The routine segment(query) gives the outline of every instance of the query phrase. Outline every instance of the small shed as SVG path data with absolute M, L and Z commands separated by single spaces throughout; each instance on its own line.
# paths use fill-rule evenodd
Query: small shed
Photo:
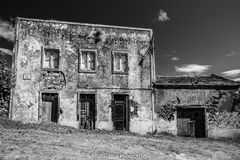
M 240 127 L 239 90 L 240 83 L 230 80 L 214 74 L 206 76 L 173 76 L 169 77 L 161 76 L 157 76 L 154 84 L 155 92 L 155 126 L 158 132 L 169 132 L 169 133 L 181 136 L 204 137 L 232 137 L 240 135 Z

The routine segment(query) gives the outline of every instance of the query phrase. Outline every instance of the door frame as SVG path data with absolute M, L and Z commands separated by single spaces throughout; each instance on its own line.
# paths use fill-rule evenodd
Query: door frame
M 77 116 L 78 112 L 77 114 L 77 108 L 78 108 L 80 107 L 81 109 L 80 96 L 82 94 L 87 94 L 94 95 L 95 99 L 95 119 L 94 126 L 95 124 L 94 128 L 96 129 L 97 119 L 98 116 L 96 115 L 98 114 L 97 109 L 98 108 L 97 105 L 98 104 L 97 101 L 97 91 L 78 91 L 77 94 L 77 99 L 76 114 L 76 120 L 78 123 L 78 128 L 79 126 L 80 120 L 80 116 L 78 120 Z
M 182 109 L 180 108 L 185 109 L 203 109 L 203 115 L 204 117 L 203 116 L 204 122 L 204 126 L 205 124 L 204 128 L 205 136 L 204 138 L 207 138 L 208 137 L 208 133 L 207 128 L 208 130 L 207 118 L 207 114 L 206 110 L 207 106 L 201 105 L 177 105 L 176 107 L 175 105 L 176 111 L 176 127 L 178 130 L 177 125 L 178 121 L 177 120 L 177 115 L 178 109 Z
M 60 92 L 55 90 L 41 90 L 43 91 L 39 91 L 39 100 L 38 115 L 38 122 L 40 122 L 41 118 L 40 112 L 41 114 L 42 100 L 42 94 L 47 93 L 57 94 L 58 96 L 58 113 L 60 116 L 60 96 L 59 98 L 60 93 L 59 95 Z M 59 116 L 58 118 L 58 122 L 56 123 L 59 123 Z
M 125 122 L 126 120 L 125 129 L 127 131 L 129 131 L 130 121 L 130 112 L 129 97 L 129 93 L 127 92 L 112 92 L 111 95 L 112 102 L 111 102 L 113 106 L 115 101 L 114 97 L 115 95 L 119 95 L 123 96 L 128 97 L 128 103 L 126 105 L 126 118 Z M 113 128 L 115 129 L 113 118 L 113 110 L 112 108 L 111 112 L 113 124 Z M 126 100 L 127 102 L 127 99 Z

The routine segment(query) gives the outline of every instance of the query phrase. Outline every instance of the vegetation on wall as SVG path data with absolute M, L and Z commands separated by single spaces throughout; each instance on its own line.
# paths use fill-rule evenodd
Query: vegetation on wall
M 213 128 L 240 128 L 240 95 L 238 92 L 231 90 L 216 90 L 215 94 L 211 94 L 208 98 L 208 99 L 202 104 L 206 106 L 207 120 L 208 125 Z M 176 110 L 175 106 L 185 102 L 180 102 L 180 98 L 176 97 L 175 98 L 168 101 L 163 105 L 159 106 L 157 111 L 156 109 L 156 112 L 158 117 L 163 119 L 167 121 L 171 121 L 174 120 L 174 116 L 176 112 Z
M 220 102 L 223 97 L 223 96 L 227 96 L 227 93 L 223 91 L 217 91 L 218 95 L 217 93 L 217 96 L 210 96 L 208 100 L 207 99 L 206 103 L 209 107 L 207 108 L 207 112 L 210 113 L 214 114 L 215 113 L 219 111 L 219 107 L 218 106 Z
M 218 91 L 218 96 L 211 96 L 206 102 L 206 104 L 208 104 L 208 106 L 206 111 L 208 115 L 207 121 L 208 119 L 208 123 L 211 127 L 226 128 L 240 128 L 240 112 L 239 108 L 240 102 L 240 97 L 239 93 L 235 92 L 229 92 L 229 93 L 222 91 Z M 229 97 L 231 97 L 233 98 L 232 103 L 229 103 L 233 106 L 222 106 L 226 104 L 223 102 L 229 101 Z M 227 109 L 230 111 L 227 111 L 226 107 L 231 107 Z
M 180 103 L 180 101 L 178 97 L 176 97 L 176 100 L 172 100 L 167 102 L 166 104 L 162 105 L 158 111 L 157 112 L 157 116 L 165 120 L 171 121 L 174 120 L 174 115 L 176 110 L 175 106 Z
M 234 112 L 238 112 L 240 115 L 240 93 L 238 92 L 237 92 L 233 94 L 233 106 L 231 111 Z
M 138 102 L 134 101 L 135 100 L 130 100 L 130 104 L 131 108 L 130 114 L 132 118 L 134 117 L 138 117 L 138 110 L 139 106 Z
M 6 117 L 8 116 L 9 108 L 10 99 L 11 85 L 12 87 L 11 78 L 11 68 L 7 66 L 6 60 L 2 59 L 0 61 L 0 117 Z

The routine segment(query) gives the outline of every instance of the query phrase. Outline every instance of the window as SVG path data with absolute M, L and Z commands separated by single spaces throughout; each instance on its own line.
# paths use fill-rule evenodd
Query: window
M 81 54 L 80 57 L 80 70 L 85 71 L 95 71 L 96 69 L 96 51 L 94 50 L 81 50 L 80 53 Z
M 122 72 L 126 73 L 128 68 L 127 61 L 128 60 L 127 53 L 118 52 L 114 52 L 113 59 L 113 70 L 114 72 L 118 72 L 122 73 Z
M 44 49 L 43 58 L 42 68 L 47 69 L 58 69 L 59 67 L 59 55 L 60 51 L 57 49 Z

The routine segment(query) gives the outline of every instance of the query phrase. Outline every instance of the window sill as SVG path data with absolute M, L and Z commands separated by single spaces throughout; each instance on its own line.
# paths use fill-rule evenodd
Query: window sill
M 43 68 L 40 70 L 45 71 L 60 71 L 60 69 L 47 68 Z
M 116 74 L 128 75 L 128 72 L 126 71 L 114 71 L 111 73 Z
M 79 73 L 92 73 L 92 74 L 96 73 L 96 70 L 79 70 Z

